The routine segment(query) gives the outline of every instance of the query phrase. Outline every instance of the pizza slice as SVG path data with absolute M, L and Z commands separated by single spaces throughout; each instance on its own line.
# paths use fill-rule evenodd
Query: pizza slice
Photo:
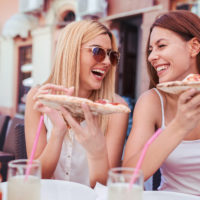
M 186 90 L 191 88 L 195 88 L 200 91 L 200 75 L 198 74 L 189 74 L 188 76 L 181 81 L 174 81 L 161 83 L 157 84 L 157 88 L 167 93 L 178 94 Z
M 59 109 L 59 107 L 60 105 L 64 107 L 73 114 L 72 115 L 72 116 L 82 118 L 84 118 L 84 114 L 82 110 L 81 105 L 82 103 L 86 103 L 90 108 L 91 112 L 95 115 L 102 115 L 116 113 L 128 113 L 131 111 L 129 107 L 123 104 L 117 103 L 111 103 L 107 101 L 109 100 L 99 100 L 95 102 L 85 98 L 76 97 L 72 96 L 63 95 L 43 94 L 45 95 L 39 95 L 38 98 L 43 104 L 49 106 L 49 107 Z

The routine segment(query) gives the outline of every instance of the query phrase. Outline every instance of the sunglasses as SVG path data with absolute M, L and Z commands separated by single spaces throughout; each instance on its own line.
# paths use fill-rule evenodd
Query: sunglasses
M 91 49 L 93 55 L 93 59 L 94 58 L 96 62 L 102 62 L 105 58 L 107 54 L 109 57 L 110 63 L 113 65 L 117 65 L 119 61 L 119 56 L 120 58 L 119 52 L 110 50 L 107 49 L 107 50 L 100 47 L 85 47 L 83 48 L 87 48 Z

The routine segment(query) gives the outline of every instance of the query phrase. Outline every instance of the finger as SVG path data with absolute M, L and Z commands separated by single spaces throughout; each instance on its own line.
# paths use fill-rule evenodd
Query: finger
M 35 103 L 33 107 L 33 109 L 38 109 L 42 107 L 43 106 L 45 106 L 43 104 L 38 101 L 36 102 Z
M 189 103 L 188 103 L 191 108 L 196 108 L 200 106 L 200 93 L 198 93 L 190 99 Z
M 182 93 L 179 98 L 179 102 L 183 104 L 184 104 L 191 100 L 198 92 L 196 89 L 192 88 L 193 89 L 190 89 Z
M 38 102 L 37 101 L 34 105 L 33 109 L 36 110 L 37 110 L 42 113 L 49 113 L 50 111 L 50 109 L 42 104 L 43 103 Z
M 88 128 L 93 128 L 97 122 L 97 116 L 94 116 L 90 110 L 89 106 L 85 103 L 82 103 L 81 106 L 84 113 L 85 119 L 88 125 Z
M 70 126 L 74 131 L 77 135 L 81 135 L 82 129 L 82 127 L 80 125 L 71 115 L 65 108 L 61 107 L 59 108 L 62 113 L 63 116 Z
M 49 92 L 49 90 L 44 90 L 40 91 L 36 92 L 37 93 L 33 96 L 33 100 L 37 100 L 37 97 L 41 94 L 48 94 Z
M 74 92 L 74 87 L 71 87 L 67 89 L 66 94 L 66 95 L 70 95 L 71 96 Z
M 65 86 L 60 85 L 50 84 L 46 84 L 42 86 L 38 89 L 38 92 L 34 95 L 33 99 L 36 100 L 38 95 L 43 94 L 57 94 L 55 93 L 59 91 L 70 95 L 72 94 L 74 90 L 73 87 L 69 88 L 70 89 L 63 87 Z

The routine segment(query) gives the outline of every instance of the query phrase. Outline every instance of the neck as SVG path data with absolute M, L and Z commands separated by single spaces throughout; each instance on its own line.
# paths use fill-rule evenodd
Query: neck
M 81 90 L 80 90 L 78 94 L 78 96 L 82 98 L 87 98 L 88 100 L 91 95 L 92 93 L 92 91 L 87 90 L 89 91 L 83 90 L 85 91 Z

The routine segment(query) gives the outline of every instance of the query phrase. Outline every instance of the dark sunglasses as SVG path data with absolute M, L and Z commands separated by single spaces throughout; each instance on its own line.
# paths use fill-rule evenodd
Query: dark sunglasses
M 110 50 L 107 49 L 107 50 L 100 47 L 85 47 L 83 48 L 87 48 L 91 49 L 93 55 L 93 59 L 94 58 L 96 62 L 101 62 L 105 59 L 106 55 L 108 55 L 111 63 L 113 65 L 117 65 L 119 61 L 119 52 Z

